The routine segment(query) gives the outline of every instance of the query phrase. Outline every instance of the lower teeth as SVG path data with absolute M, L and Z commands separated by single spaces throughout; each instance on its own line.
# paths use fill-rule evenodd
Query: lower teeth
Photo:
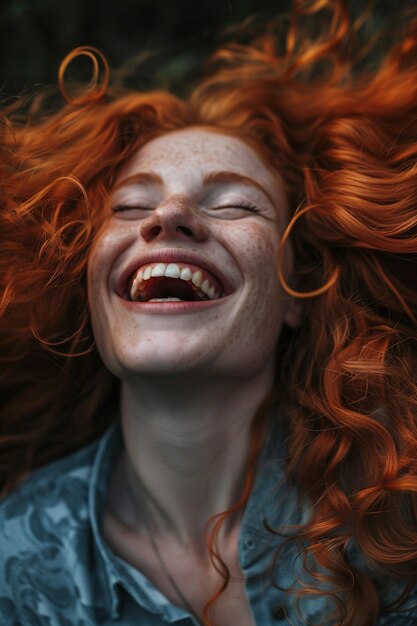
M 169 297 L 165 298 L 153 298 L 148 301 L 149 302 L 176 302 L 183 301 L 179 298 L 175 297 Z

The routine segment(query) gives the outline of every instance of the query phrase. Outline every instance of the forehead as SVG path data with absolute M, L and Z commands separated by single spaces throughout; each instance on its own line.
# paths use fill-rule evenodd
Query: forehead
M 263 180 L 270 186 L 274 187 L 282 182 L 278 173 L 273 171 L 250 145 L 243 140 L 231 135 L 216 130 L 195 127 L 171 132 L 152 140 L 146 144 L 136 153 L 122 170 L 122 178 L 128 177 L 139 171 L 160 171 L 168 177 L 170 172 L 174 170 L 199 172 L 203 175 L 211 171 L 224 169 Z

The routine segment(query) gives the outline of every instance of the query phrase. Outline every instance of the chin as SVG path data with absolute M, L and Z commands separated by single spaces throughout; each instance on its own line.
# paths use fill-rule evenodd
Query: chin
M 177 344 L 171 346 L 167 345 L 154 347 L 149 341 L 143 348 L 139 345 L 134 351 L 118 350 L 109 355 L 103 354 L 102 359 L 108 369 L 120 379 L 130 379 L 137 376 L 159 376 L 187 374 L 208 373 L 210 369 L 210 357 L 202 350 L 179 350 Z

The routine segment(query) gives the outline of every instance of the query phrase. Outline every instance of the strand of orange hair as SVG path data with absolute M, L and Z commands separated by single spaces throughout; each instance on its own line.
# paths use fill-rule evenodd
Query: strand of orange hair
M 372 626 L 382 608 L 371 573 L 380 572 L 413 585 L 417 568 L 417 389 L 415 381 L 417 291 L 416 287 L 417 217 L 415 200 L 417 184 L 417 26 L 412 20 L 407 34 L 391 48 L 379 64 L 365 65 L 362 48 L 356 58 L 350 45 L 359 36 L 363 21 L 351 22 L 344 2 L 320 0 L 295 4 L 289 26 L 256 37 L 251 45 L 232 43 L 214 55 L 212 73 L 195 88 L 186 102 L 163 92 L 90 97 L 36 120 L 14 109 L 5 110 L 1 164 L 1 292 L 0 346 L 2 398 L 0 425 L 0 470 L 2 491 L 7 492 L 28 472 L 89 442 L 106 428 L 117 406 L 117 383 L 101 364 L 94 347 L 88 319 L 85 272 L 90 247 L 99 228 L 105 223 L 108 193 L 120 165 L 153 136 L 200 123 L 237 135 L 251 144 L 284 179 L 294 212 L 299 209 L 288 234 L 296 262 L 298 284 L 287 288 L 306 294 L 306 318 L 301 330 L 284 336 L 279 347 L 275 395 L 289 427 L 287 478 L 311 505 L 310 519 L 301 527 L 294 528 L 289 540 L 297 542 L 305 576 L 287 591 L 300 600 L 325 595 L 334 602 L 334 611 L 327 620 L 351 626 Z M 213 521 L 208 547 L 227 585 L 228 576 L 215 542 L 225 517 L 245 506 L 252 486 L 260 431 L 254 436 L 246 488 L 236 506 Z M 363 568 L 357 566 L 351 556 L 352 545 L 361 552 Z M 204 623 L 211 626 L 210 610 L 219 593 L 206 604 Z M 309 35 L 308 29 L 317 17 L 321 28 Z M 36 100 L 31 111 L 40 109 Z

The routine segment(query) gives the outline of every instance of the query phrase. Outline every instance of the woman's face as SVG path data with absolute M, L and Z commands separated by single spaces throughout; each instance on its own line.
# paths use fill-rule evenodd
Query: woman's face
M 196 127 L 170 133 L 152 140 L 138 151 L 122 170 L 112 193 L 109 215 L 95 241 L 89 260 L 88 274 L 89 302 L 94 333 L 99 352 L 108 368 L 122 379 L 144 374 L 190 373 L 244 378 L 263 373 L 272 380 L 274 351 L 283 322 L 295 326 L 298 321 L 294 305 L 281 289 L 276 274 L 277 247 L 289 212 L 281 178 L 272 172 L 249 145 L 236 137 Z M 291 271 L 291 254 L 289 249 L 285 258 L 286 277 Z

